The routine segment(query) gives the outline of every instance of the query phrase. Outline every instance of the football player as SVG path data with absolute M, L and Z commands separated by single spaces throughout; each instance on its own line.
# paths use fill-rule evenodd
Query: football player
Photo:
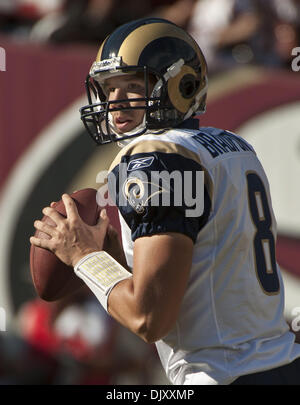
M 90 228 L 80 220 L 74 203 L 68 195 L 63 196 L 68 218 L 63 218 L 50 206 L 42 211 L 57 224 L 54 228 L 39 221 L 35 223 L 36 228 L 50 235 L 50 239 L 30 239 L 33 244 L 50 249 L 64 262 L 74 267 L 74 271 L 90 288 L 108 313 L 123 325 L 149 343 L 155 342 L 162 363 L 171 384 L 298 384 L 300 380 L 300 348 L 284 319 L 284 289 L 279 268 L 275 260 L 276 222 L 273 213 L 268 180 L 252 146 L 239 136 L 228 131 L 211 127 L 199 127 L 197 116 L 205 112 L 208 81 L 206 61 L 198 45 L 183 29 L 163 19 L 148 18 L 128 23 L 115 30 L 102 44 L 88 76 L 86 86 L 89 104 L 81 109 L 81 117 L 89 133 L 98 145 L 117 141 L 122 148 L 112 163 L 108 175 L 109 191 L 119 210 L 126 263 L 122 266 L 114 257 L 113 251 L 103 251 L 104 238 L 114 234 L 105 211 L 101 211 L 98 225 Z

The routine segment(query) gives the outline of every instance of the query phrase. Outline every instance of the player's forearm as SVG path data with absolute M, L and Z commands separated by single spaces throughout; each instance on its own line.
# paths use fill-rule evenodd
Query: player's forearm
M 154 297 L 150 305 L 146 294 L 143 294 L 143 298 L 141 298 L 141 294 L 134 288 L 134 282 L 133 278 L 130 278 L 118 283 L 112 290 L 109 296 L 108 303 L 108 313 L 117 321 L 148 343 L 153 343 L 163 337 L 168 332 L 164 329 L 166 324 L 163 320 L 162 312 L 157 309 L 162 308 L 156 301 Z
M 139 238 L 135 241 L 134 248 L 132 277 L 117 284 L 111 291 L 108 302 L 108 311 L 113 317 L 147 342 L 154 342 L 164 337 L 174 327 L 179 314 L 181 303 L 186 289 L 192 261 L 193 243 L 189 237 L 179 233 L 168 233 Z
M 162 316 L 163 300 L 162 294 L 155 294 L 151 283 L 145 287 L 145 283 L 141 283 L 138 277 L 136 278 L 105 251 L 94 252 L 82 258 L 75 266 L 74 270 L 77 276 L 81 278 L 94 294 L 106 311 L 120 323 L 147 342 L 152 342 L 157 340 L 162 337 L 163 329 L 169 325 L 169 311 L 164 311 L 166 316 Z

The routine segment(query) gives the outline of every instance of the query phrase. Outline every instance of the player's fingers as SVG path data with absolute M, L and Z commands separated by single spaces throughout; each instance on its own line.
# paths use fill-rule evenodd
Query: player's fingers
M 34 223 L 34 227 L 38 230 L 43 232 L 49 235 L 50 236 L 54 236 L 56 232 L 56 226 L 52 226 L 42 221 L 36 220 Z
M 105 224 L 107 228 L 109 223 L 109 218 L 108 216 L 105 208 L 101 209 L 99 217 L 98 224 Z
M 64 217 L 55 210 L 54 208 L 50 207 L 45 207 L 42 211 L 43 214 L 49 217 L 54 221 L 57 226 L 60 221 L 64 220 Z
M 56 202 L 51 202 L 50 207 L 52 207 L 53 208 L 56 204 Z
M 104 208 L 102 208 L 100 212 L 100 217 L 105 220 L 107 218 L 108 218 L 106 209 Z
M 104 235 L 105 233 L 106 235 L 109 224 L 109 218 L 105 209 L 102 209 L 100 213 L 97 225 L 99 228 L 100 226 L 101 232 L 102 230 Z
M 49 239 L 41 239 L 33 236 L 31 237 L 30 238 L 30 243 L 35 246 L 43 248 L 50 250 L 51 250 L 51 240 Z
M 77 207 L 73 199 L 67 194 L 63 194 L 62 197 L 63 202 L 65 206 L 67 217 L 70 220 L 80 219 L 79 213 L 78 212 Z

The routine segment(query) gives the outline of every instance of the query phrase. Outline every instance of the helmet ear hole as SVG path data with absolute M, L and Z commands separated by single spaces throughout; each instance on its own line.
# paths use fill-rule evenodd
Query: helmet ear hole
M 195 76 L 192 74 L 185 74 L 180 81 L 179 85 L 179 89 L 181 94 L 183 98 L 188 99 L 192 98 L 196 93 L 197 90 L 199 86 L 199 81 L 197 81 Z
M 199 88 L 199 82 L 195 73 L 194 69 L 187 65 L 185 65 L 181 68 L 181 72 L 168 80 L 168 92 L 169 98 L 174 107 L 181 113 L 186 114 L 190 107 L 193 101 L 194 96 L 197 92 Z

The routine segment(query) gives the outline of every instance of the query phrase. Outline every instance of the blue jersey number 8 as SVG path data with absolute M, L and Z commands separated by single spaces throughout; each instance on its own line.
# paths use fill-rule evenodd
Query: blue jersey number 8
M 255 173 L 251 172 L 247 174 L 248 196 L 250 211 L 253 223 L 256 229 L 254 240 L 254 246 L 256 269 L 257 276 L 260 284 L 263 290 L 266 294 L 278 294 L 280 286 L 277 270 L 277 267 L 275 253 L 275 243 L 274 236 L 271 230 L 272 218 L 268 202 L 267 194 L 263 183 L 260 177 Z

